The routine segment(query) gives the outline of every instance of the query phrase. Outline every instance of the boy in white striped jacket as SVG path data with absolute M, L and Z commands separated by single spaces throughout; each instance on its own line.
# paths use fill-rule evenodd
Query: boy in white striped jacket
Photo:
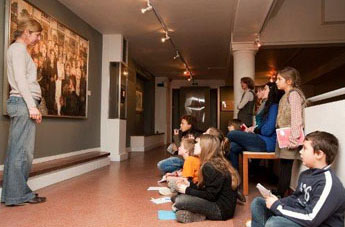
M 303 144 L 303 148 L 300 152 L 303 163 L 309 169 L 301 173 L 298 182 L 298 187 L 294 193 L 287 197 L 280 199 L 273 195 L 265 198 L 256 197 L 251 204 L 252 218 L 251 225 L 246 225 L 251 227 L 268 226 L 314 226 L 329 226 L 336 227 L 344 226 L 345 196 L 345 190 L 341 182 L 330 167 L 330 165 L 334 160 L 339 148 L 338 141 L 334 135 L 326 132 L 315 131 L 307 135 Z

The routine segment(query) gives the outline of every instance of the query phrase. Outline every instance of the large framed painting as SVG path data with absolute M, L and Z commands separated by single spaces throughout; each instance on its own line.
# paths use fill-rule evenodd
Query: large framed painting
M 44 116 L 59 117 L 87 118 L 88 84 L 88 68 L 89 46 L 89 41 L 58 21 L 58 20 L 31 4 L 24 0 L 6 0 L 6 22 L 7 24 L 5 34 L 5 52 L 10 43 L 13 41 L 13 34 L 17 27 L 19 21 L 27 17 L 31 17 L 40 22 L 43 28 L 40 41 L 28 49 L 31 56 L 37 67 L 37 78 L 41 87 L 42 95 L 42 100 L 39 108 Z M 6 66 L 5 68 L 5 93 L 4 97 L 7 98 L 9 93 L 9 87 L 7 81 Z

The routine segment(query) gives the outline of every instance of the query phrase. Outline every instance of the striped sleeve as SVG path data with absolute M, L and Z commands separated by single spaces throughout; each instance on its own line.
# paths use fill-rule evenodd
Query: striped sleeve
M 285 204 L 280 200 L 278 200 L 272 205 L 271 210 L 275 215 L 282 216 L 299 224 L 303 226 L 318 226 L 332 214 L 336 205 L 336 198 L 332 198 L 331 193 L 332 186 L 333 182 L 331 174 L 329 171 L 324 173 L 325 180 L 325 184 L 318 184 L 314 185 L 313 191 L 314 192 L 310 193 L 311 197 L 309 201 L 305 205 L 305 207 L 301 206 L 292 206 L 292 203 Z

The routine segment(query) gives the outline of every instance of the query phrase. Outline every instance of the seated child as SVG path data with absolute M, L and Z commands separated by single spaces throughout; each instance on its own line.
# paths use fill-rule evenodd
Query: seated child
M 224 136 L 223 132 L 217 128 L 211 127 L 209 128 L 208 128 L 204 134 L 207 134 L 212 135 L 216 137 L 220 140 L 221 146 L 221 150 L 223 151 L 224 157 L 229 152 L 230 148 L 230 144 L 228 138 Z
M 184 163 L 182 171 L 176 171 L 172 173 L 166 173 L 168 185 L 171 189 L 172 193 L 176 191 L 176 181 L 181 179 L 184 178 L 191 182 L 195 184 L 198 182 L 198 174 L 200 167 L 200 160 L 198 156 L 194 154 L 194 148 L 195 140 L 193 139 L 182 139 L 181 144 L 180 148 L 179 146 L 178 154 L 183 157 L 184 161 Z
M 212 127 L 208 129 L 207 130 L 204 134 L 209 134 L 217 137 L 221 142 L 221 148 L 225 157 L 227 156 L 230 150 L 230 144 L 228 138 L 224 136 L 224 135 L 221 130 L 220 130 L 216 128 Z M 237 190 L 237 197 L 240 203 L 244 203 L 246 202 L 246 198 L 245 197 L 240 190 Z M 234 126 L 234 128 L 239 127 L 238 125 L 240 125 L 242 124 L 240 120 L 234 119 L 233 121 L 229 121 L 229 123 L 232 122 L 236 122 L 234 123 L 238 126 Z M 229 131 L 233 131 L 231 130 L 229 129 Z M 238 129 L 234 129 L 232 130 L 236 130 Z
M 228 130 L 229 132 L 235 130 L 241 130 L 241 125 L 243 124 L 241 120 L 237 119 L 232 119 L 234 120 L 229 120 L 228 123 Z
M 174 140 L 173 144 L 168 147 L 167 151 L 172 154 L 175 155 L 177 152 L 180 145 L 180 141 L 184 138 L 187 137 L 187 138 L 191 137 L 195 138 L 199 136 L 202 132 L 196 128 L 196 118 L 190 115 L 185 115 L 180 118 L 182 119 L 181 120 L 180 129 L 174 129 L 173 142 Z M 162 174 L 174 172 L 174 171 L 179 170 L 183 167 L 184 161 L 183 159 L 177 156 L 172 156 L 170 157 L 162 160 L 157 163 L 157 166 L 159 170 L 160 170 Z
M 251 227 L 268 226 L 344 226 L 345 196 L 345 190 L 341 182 L 330 167 L 335 158 L 338 151 L 338 141 L 335 136 L 326 132 L 316 131 L 306 135 L 303 148 L 300 153 L 303 164 L 310 169 L 301 173 L 298 182 L 298 186 L 295 192 L 290 196 L 280 199 L 273 195 L 263 198 L 258 197 L 254 199 L 251 205 L 252 217 L 251 223 L 247 222 L 246 225 Z
M 219 139 L 211 135 L 205 134 L 200 136 L 200 140 L 197 140 L 197 144 L 195 144 L 194 155 L 200 155 L 201 165 L 199 177 L 199 181 L 197 185 L 181 183 L 177 183 L 177 191 L 182 194 L 178 195 L 175 201 L 174 207 L 177 209 L 176 216 L 178 222 L 186 223 L 190 222 L 201 221 L 205 219 L 216 220 L 226 220 L 233 217 L 236 208 L 237 194 L 236 192 L 239 184 L 239 176 L 237 172 L 225 158 L 221 149 L 221 144 Z

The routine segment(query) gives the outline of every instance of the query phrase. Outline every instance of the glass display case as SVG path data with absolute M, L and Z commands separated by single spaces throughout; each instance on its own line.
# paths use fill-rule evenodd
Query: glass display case
M 127 119 L 127 98 L 128 76 L 128 67 L 124 63 L 114 62 L 110 62 L 110 77 L 109 98 L 109 102 L 108 119 L 114 119 L 118 118 L 121 119 Z

